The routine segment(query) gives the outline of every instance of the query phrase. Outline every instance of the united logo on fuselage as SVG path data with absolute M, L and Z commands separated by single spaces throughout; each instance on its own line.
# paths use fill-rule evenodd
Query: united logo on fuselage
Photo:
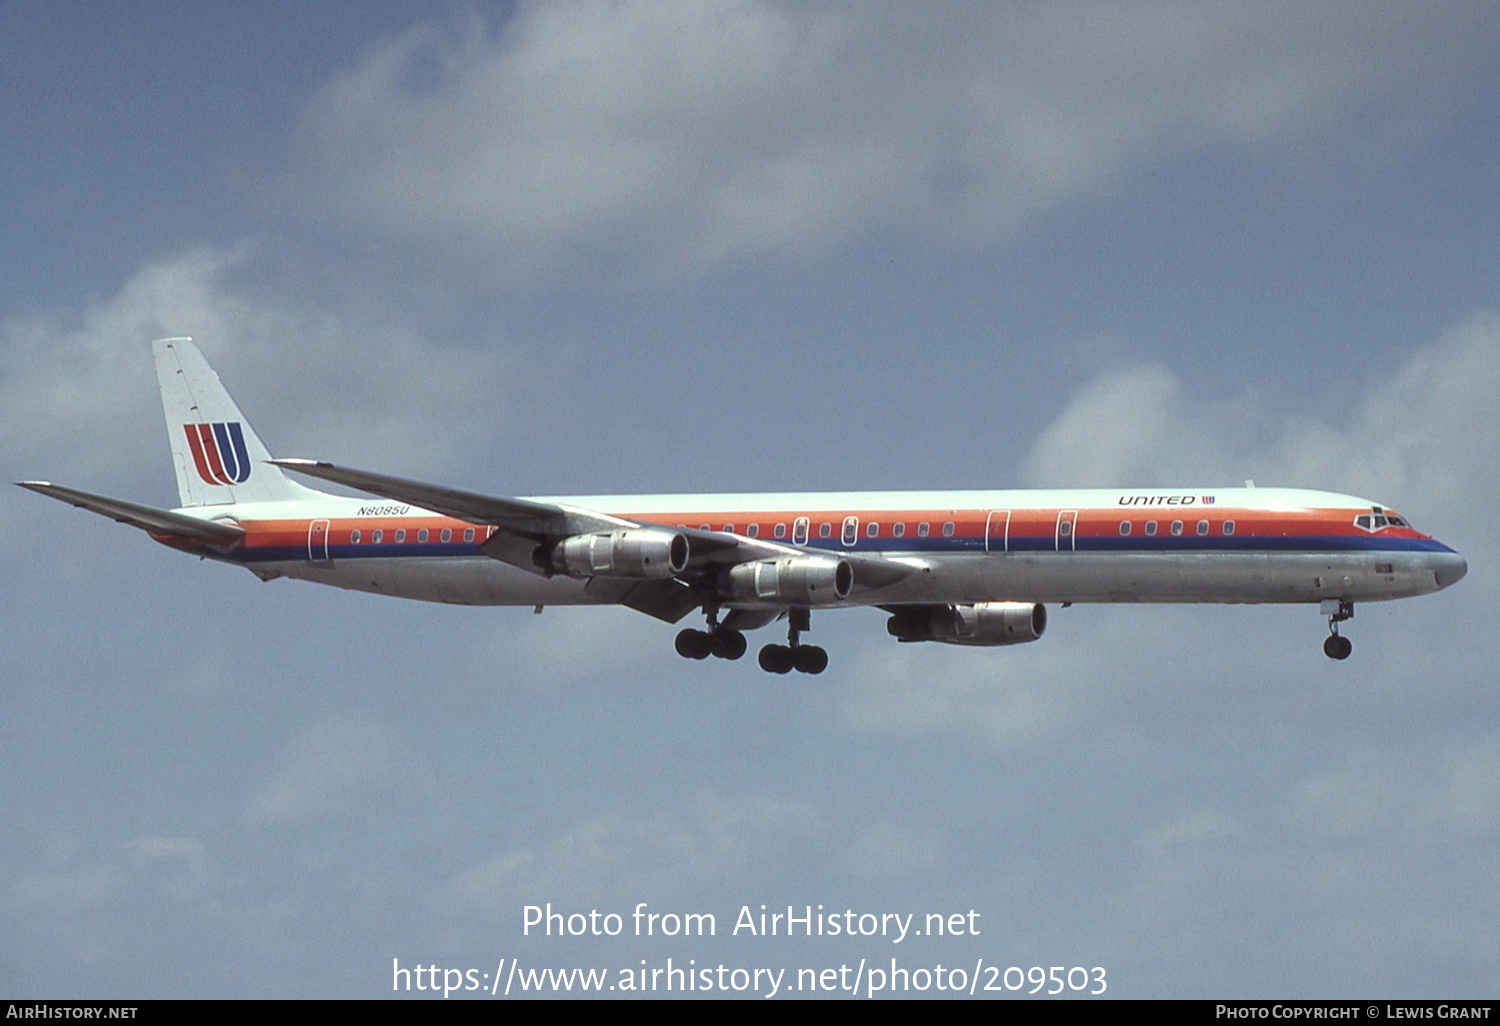
M 251 468 L 240 422 L 206 424 L 186 424 L 184 428 L 197 471 L 204 481 L 213 485 L 230 485 L 243 483 L 250 476 Z
M 1190 505 L 1197 503 L 1197 497 L 1190 495 L 1126 495 L 1118 498 L 1118 506 L 1132 506 L 1143 505 L 1148 506 L 1165 505 L 1169 506 Z M 1203 502 L 1212 502 L 1211 498 L 1205 497 Z

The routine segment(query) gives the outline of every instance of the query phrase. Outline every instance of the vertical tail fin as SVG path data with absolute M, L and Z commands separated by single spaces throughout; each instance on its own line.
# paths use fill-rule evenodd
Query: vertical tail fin
M 308 498 L 320 494 L 287 478 L 280 468 L 269 464 L 270 454 L 191 339 L 169 338 L 152 343 L 181 504 L 186 507 Z

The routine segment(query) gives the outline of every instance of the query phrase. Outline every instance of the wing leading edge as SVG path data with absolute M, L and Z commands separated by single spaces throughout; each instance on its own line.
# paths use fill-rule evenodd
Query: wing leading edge
M 634 526 L 632 522 L 584 510 L 572 510 L 561 506 L 512 498 L 500 498 L 337 465 L 328 462 L 299 459 L 278 459 L 269 461 L 276 466 L 474 523 L 487 524 L 540 540 L 577 534 L 612 530 L 624 526 Z

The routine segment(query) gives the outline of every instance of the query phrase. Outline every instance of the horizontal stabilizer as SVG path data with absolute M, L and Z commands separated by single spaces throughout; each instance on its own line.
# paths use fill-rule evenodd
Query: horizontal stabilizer
M 183 514 L 97 495 L 40 481 L 16 482 L 22 487 L 144 530 L 155 535 L 172 535 L 226 550 L 243 539 L 244 530 L 236 525 L 205 520 Z

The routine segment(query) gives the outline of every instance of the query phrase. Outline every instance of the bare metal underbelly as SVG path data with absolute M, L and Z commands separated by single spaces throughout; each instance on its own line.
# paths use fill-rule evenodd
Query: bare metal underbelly
M 1203 553 L 1162 555 L 1146 553 L 1045 553 L 984 555 L 950 559 L 889 589 L 893 596 L 880 602 L 958 602 L 1007 601 L 1103 603 L 1132 602 L 1191 603 L 1300 603 L 1336 598 L 1352 601 L 1384 600 L 1428 593 L 1438 588 L 1426 554 Z
M 1438 588 L 1427 553 L 1222 553 L 1180 554 L 1064 552 L 961 555 L 914 561 L 917 568 L 899 584 L 879 589 L 861 589 L 856 572 L 854 592 L 841 605 L 1018 601 L 1044 602 L 1281 603 L 1315 602 L 1331 598 L 1362 602 L 1420 595 Z M 617 603 L 633 582 L 600 578 L 583 580 L 560 576 L 546 578 L 482 556 L 418 558 L 368 558 L 259 564 L 253 568 L 263 577 L 282 576 L 354 590 L 418 600 L 471 605 L 585 605 Z

